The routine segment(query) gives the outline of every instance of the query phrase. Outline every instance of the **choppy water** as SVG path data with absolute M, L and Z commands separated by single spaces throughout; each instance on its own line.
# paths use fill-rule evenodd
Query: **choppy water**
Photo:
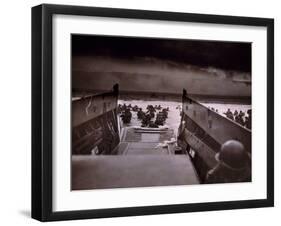
M 246 113 L 247 111 L 247 110 L 251 109 L 251 105 L 241 104 L 234 104 L 212 103 L 206 103 L 202 102 L 202 104 L 210 108 L 214 108 L 215 110 L 217 109 L 219 114 L 220 114 L 224 116 L 226 115 L 222 114 L 227 111 L 229 108 L 233 113 L 236 109 L 239 113 L 240 109 L 241 111 Z
M 147 105 L 160 105 L 165 108 L 169 106 L 169 111 L 167 120 L 165 125 L 169 126 L 176 133 L 180 123 L 180 113 L 182 106 L 182 102 L 172 101 L 165 101 L 157 100 L 159 101 L 154 100 L 150 101 L 151 100 L 120 100 L 119 99 L 118 104 L 123 104 L 125 103 L 126 105 L 130 104 L 133 106 L 137 105 L 137 106 L 143 108 L 141 109 L 146 110 Z M 212 103 L 200 102 L 204 105 L 210 108 L 215 108 L 213 109 L 218 110 L 218 113 L 224 116 L 226 115 L 222 114 L 227 111 L 229 108 L 233 113 L 236 109 L 239 113 L 240 110 L 246 113 L 248 109 L 251 109 L 251 105 L 239 104 L 217 103 Z M 133 112 L 132 119 L 130 126 L 131 125 L 135 126 L 136 125 L 140 127 L 141 123 L 138 119 L 137 121 L 137 116 L 135 112 Z
M 137 106 L 142 108 L 143 111 L 147 111 L 146 110 L 147 105 L 151 105 L 155 106 L 156 105 L 160 105 L 164 108 L 170 107 L 169 108 L 168 117 L 166 120 L 166 125 L 168 126 L 175 131 L 177 131 L 178 128 L 180 123 L 180 112 L 181 102 L 169 101 L 148 101 L 136 100 L 126 101 L 120 100 L 119 99 L 118 104 L 123 104 L 125 103 L 126 105 L 130 104 L 133 106 L 137 105 Z M 132 125 L 136 125 L 140 126 L 141 124 L 141 122 L 137 120 L 137 116 L 136 113 L 133 112 L 132 119 Z

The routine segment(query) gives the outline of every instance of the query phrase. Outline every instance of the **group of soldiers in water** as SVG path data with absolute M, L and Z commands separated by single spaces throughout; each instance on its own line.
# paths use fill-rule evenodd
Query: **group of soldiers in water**
M 120 114 L 120 116 L 123 122 L 127 124 L 131 122 L 132 116 L 132 111 L 137 113 L 137 118 L 142 122 L 141 126 L 144 127 L 157 128 L 164 125 L 166 120 L 168 116 L 169 107 L 165 108 L 164 108 L 160 105 L 149 105 L 146 107 L 146 111 L 136 105 L 135 106 L 123 104 L 123 105 L 119 104 L 118 107 L 118 114 Z
M 247 115 L 245 115 L 245 113 L 240 110 L 239 114 L 237 110 L 234 111 L 234 113 L 229 109 L 224 113 L 226 116 L 228 118 L 235 121 L 236 122 L 241 125 L 247 127 L 245 128 L 251 129 L 252 113 L 251 109 L 250 108 L 247 112 Z

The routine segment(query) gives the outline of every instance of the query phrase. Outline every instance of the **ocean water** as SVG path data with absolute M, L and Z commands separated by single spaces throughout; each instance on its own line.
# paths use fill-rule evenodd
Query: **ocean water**
M 150 100 L 120 100 L 119 99 L 118 104 L 123 104 L 125 103 L 126 105 L 130 104 L 133 106 L 137 105 L 137 106 L 142 108 L 143 112 L 144 110 L 145 112 L 147 105 L 160 105 L 165 108 L 169 106 L 168 118 L 166 119 L 166 123 L 165 125 L 169 126 L 172 130 L 173 128 L 175 135 L 177 131 L 180 123 L 180 118 L 181 120 L 180 114 L 182 107 L 182 102 L 176 101 L 172 101 Z M 209 108 L 213 108 L 218 111 L 217 112 L 225 117 L 227 117 L 223 113 L 227 111 L 229 109 L 234 113 L 235 110 L 245 112 L 246 114 L 247 110 L 251 109 L 251 105 L 243 104 L 218 103 L 204 102 L 199 102 Z M 132 112 L 132 118 L 131 122 L 129 126 L 140 126 L 142 122 L 138 120 L 136 112 Z
M 215 110 L 217 109 L 219 114 L 220 114 L 224 116 L 226 115 L 222 113 L 226 112 L 229 108 L 234 114 L 235 109 L 236 110 L 239 112 L 240 110 L 245 113 L 247 113 L 248 110 L 251 109 L 251 105 L 243 104 L 237 104 L 219 103 L 206 103 L 202 102 L 200 103 L 210 108 L 214 108 Z
M 180 123 L 180 114 L 182 102 L 170 101 L 152 101 L 134 100 L 126 101 L 122 100 L 118 100 L 118 104 L 123 104 L 125 103 L 126 105 L 130 104 L 133 106 L 137 105 L 138 107 L 142 108 L 143 111 L 146 111 L 146 107 L 149 105 L 160 105 L 164 108 L 170 107 L 169 108 L 168 117 L 166 120 L 166 124 L 164 124 L 168 126 L 176 132 L 178 128 Z M 131 125 L 134 126 L 140 126 L 142 122 L 138 120 L 136 112 L 132 112 L 132 120 Z

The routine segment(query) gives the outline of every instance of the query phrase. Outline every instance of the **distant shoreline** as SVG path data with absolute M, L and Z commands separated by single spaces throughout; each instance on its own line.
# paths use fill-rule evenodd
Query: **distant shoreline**
M 181 94 L 161 93 L 152 92 L 148 93 L 138 92 L 132 92 L 120 91 L 119 94 L 119 99 L 122 100 L 128 101 L 133 100 L 146 100 L 155 101 L 159 100 L 164 101 L 171 101 L 182 102 L 182 96 Z M 244 104 L 251 105 L 251 97 L 247 96 L 228 96 L 210 95 L 192 94 L 188 94 L 192 97 L 200 102 L 211 103 L 219 103 L 240 104 Z M 73 91 L 72 93 L 72 97 L 79 97 L 94 94 L 106 92 L 107 91 L 92 91 L 86 90 L 88 91 Z

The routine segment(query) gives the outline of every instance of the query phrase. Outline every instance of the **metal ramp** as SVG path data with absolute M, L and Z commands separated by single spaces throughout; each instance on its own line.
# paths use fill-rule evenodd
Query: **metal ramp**
M 107 156 L 109 155 L 97 156 L 72 156 L 72 190 L 93 189 L 117 188 L 140 187 L 160 186 L 177 185 L 183 185 L 198 184 L 199 182 L 194 168 L 188 156 L 186 155 L 151 155 L 144 154 L 140 155 L 115 155 Z
M 152 132 L 154 133 L 144 132 L 144 133 L 137 131 L 137 132 L 131 127 L 126 127 L 128 128 L 124 128 L 123 135 L 120 143 L 114 152 L 118 154 L 119 155 L 134 155 L 145 154 L 156 155 L 163 154 L 167 155 L 168 154 L 172 154 L 168 148 L 163 148 L 158 146 L 158 144 L 163 142 L 166 140 L 170 140 L 173 136 L 173 130 L 169 129 L 165 130 L 167 131 L 162 131 L 158 133 Z
M 118 155 L 96 155 L 84 156 L 74 155 L 72 158 L 72 190 L 93 189 L 116 188 L 140 187 L 179 185 L 198 184 L 199 182 L 196 172 L 188 155 L 175 155 L 170 148 L 157 147 L 157 145 L 165 140 L 169 140 L 173 136 L 173 131 L 168 130 L 164 133 L 135 133 L 133 128 L 129 127 L 125 129 L 122 139 L 115 152 Z

